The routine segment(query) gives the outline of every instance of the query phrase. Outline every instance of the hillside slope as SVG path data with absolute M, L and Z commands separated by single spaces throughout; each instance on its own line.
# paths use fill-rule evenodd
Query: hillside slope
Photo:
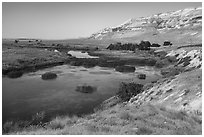
M 138 42 L 142 40 L 148 40 L 151 42 L 156 42 L 162 44 L 164 40 L 169 40 L 173 42 L 173 44 L 186 44 L 201 43 L 202 37 L 202 9 L 203 8 L 200 7 L 196 8 L 189 8 L 181 10 L 170 12 L 165 13 L 161 13 L 154 15 L 146 17 L 137 18 L 133 18 L 129 20 L 122 24 L 115 27 L 106 28 L 102 30 L 91 35 L 89 39 L 107 40 L 109 39 L 127 42 Z

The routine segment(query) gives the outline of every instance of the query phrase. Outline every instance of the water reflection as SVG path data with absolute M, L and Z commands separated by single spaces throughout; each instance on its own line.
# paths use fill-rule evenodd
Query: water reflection
M 82 53 L 81 51 L 80 51 L 69 51 L 68 54 L 70 54 L 75 57 L 78 58 L 100 58 L 96 56 L 91 56 L 87 54 L 89 53 L 85 52 Z

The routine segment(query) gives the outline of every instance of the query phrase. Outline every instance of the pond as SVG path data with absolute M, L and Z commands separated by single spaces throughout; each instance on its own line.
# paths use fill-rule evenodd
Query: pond
M 77 51 L 69 51 L 68 54 L 70 54 L 75 57 L 78 58 L 98 58 L 100 57 L 94 56 L 90 56 L 87 52 Z
M 24 74 L 22 77 L 15 79 L 11 79 L 7 77 L 3 77 L 2 84 L 3 116 L 3 122 L 10 120 L 29 120 L 31 116 L 41 111 L 45 112 L 47 118 L 54 117 L 58 115 L 78 115 L 85 114 L 93 112 L 93 109 L 105 100 L 115 95 L 119 87 L 120 82 L 124 81 L 126 82 L 135 81 L 144 84 L 148 82 L 156 80 L 160 78 L 159 71 L 157 71 L 153 68 L 149 67 L 136 67 L 136 72 L 132 73 L 123 73 L 117 72 L 113 69 L 109 68 L 96 67 L 92 68 L 77 67 L 68 65 L 63 65 Z M 92 93 L 85 93 L 77 92 L 76 89 L 78 85 L 82 85 L 84 84 L 96 87 L 96 91 Z M 58 77 L 53 80 L 42 80 L 40 76 L 46 72 L 53 72 L 57 73 Z M 146 74 L 147 76 L 146 80 L 138 80 L 137 75 L 142 72 Z

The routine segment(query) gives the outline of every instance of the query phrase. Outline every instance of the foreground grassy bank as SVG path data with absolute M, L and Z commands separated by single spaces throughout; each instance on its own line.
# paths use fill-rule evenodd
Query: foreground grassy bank
M 193 135 L 202 133 L 202 120 L 197 117 L 198 116 L 188 114 L 183 111 L 178 111 L 167 109 L 164 107 L 149 104 L 145 104 L 138 108 L 134 106 L 125 105 L 122 103 L 108 109 L 102 111 L 98 111 L 93 114 L 82 117 L 67 117 L 69 116 L 61 117 L 57 117 L 42 127 L 43 126 L 30 126 L 25 128 L 21 128 L 17 127 L 17 126 L 9 131 L 9 134 L 15 134 L 28 135 L 39 134 L 37 135 L 46 134 L 63 134 L 108 134 L 135 134 L 140 135 L 155 134 L 160 135 L 158 134 L 165 135 Z

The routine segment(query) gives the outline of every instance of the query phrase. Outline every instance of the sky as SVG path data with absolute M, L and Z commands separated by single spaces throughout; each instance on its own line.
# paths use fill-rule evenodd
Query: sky
M 106 27 L 113 27 L 123 23 L 127 20 L 131 18 L 150 16 L 151 15 L 163 12 L 178 10 L 191 7 L 201 7 L 203 3 L 199 2 L 175 2 L 169 3 L 165 2 L 161 3 L 157 2 L 127 2 L 129 3 L 123 2 L 109 2 L 105 3 L 97 2 L 93 3 L 89 2 L 83 3 L 75 2 L 27 2 L 3 2 L 2 11 L 2 38 L 30 38 L 53 39 L 67 39 L 72 38 L 87 37 L 96 32 Z

